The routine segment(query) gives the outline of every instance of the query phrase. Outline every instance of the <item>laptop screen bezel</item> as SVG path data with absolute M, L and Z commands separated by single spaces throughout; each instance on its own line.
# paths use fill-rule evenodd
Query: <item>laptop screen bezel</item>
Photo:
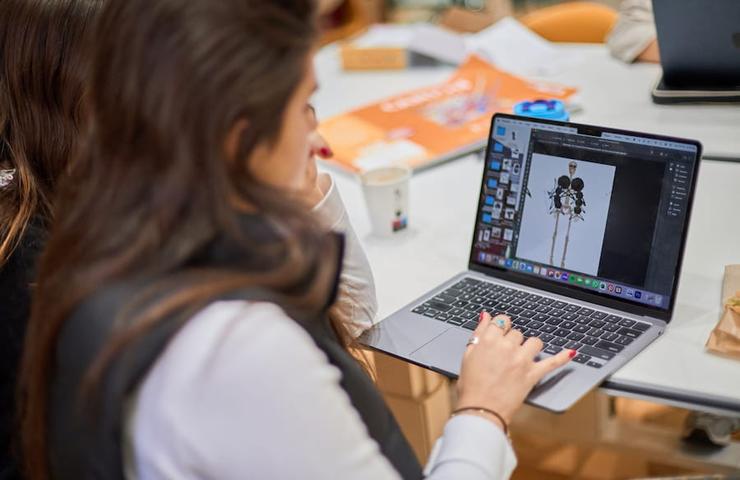
M 674 311 L 679 278 L 681 272 L 692 211 L 696 185 L 701 161 L 702 147 L 700 142 L 688 139 L 598 126 L 525 117 L 508 114 L 496 113 L 491 120 L 483 170 L 481 176 L 479 195 L 474 224 L 468 265 L 468 269 L 496 278 L 602 306 L 619 310 L 635 315 L 656 318 L 669 322 Z M 597 293 L 569 284 L 563 284 L 537 276 L 496 266 L 481 264 L 475 258 L 475 241 L 478 222 L 483 204 L 486 170 L 485 165 L 493 147 L 493 129 L 498 118 L 527 121 L 534 124 L 553 125 L 576 129 L 578 133 L 593 136 L 601 136 L 605 133 L 623 135 L 678 143 L 695 146 L 697 150 L 692 179 L 687 200 L 687 211 L 682 233 L 678 259 L 670 297 L 669 308 L 651 307 L 628 300 L 615 298 L 606 294 Z

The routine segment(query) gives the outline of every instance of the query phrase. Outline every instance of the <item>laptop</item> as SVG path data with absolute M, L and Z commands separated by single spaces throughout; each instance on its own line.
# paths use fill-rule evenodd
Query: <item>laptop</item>
M 663 76 L 654 89 L 653 98 L 658 103 L 673 103 L 693 101 L 710 102 L 740 102 L 740 3 L 736 0 L 683 0 L 679 2 L 672 0 L 653 0 L 653 5 Z
M 553 412 L 562 412 L 655 340 L 671 321 L 702 146 L 697 141 L 585 125 L 498 114 L 492 120 L 474 225 L 454 225 L 449 228 L 474 228 L 467 269 L 375 325 L 360 338 L 361 342 L 374 349 L 454 378 L 459 374 L 463 354 L 481 311 L 507 314 L 525 337 L 539 337 L 544 343 L 541 359 L 567 348 L 578 350 L 572 362 L 547 376 L 531 392 L 526 402 Z

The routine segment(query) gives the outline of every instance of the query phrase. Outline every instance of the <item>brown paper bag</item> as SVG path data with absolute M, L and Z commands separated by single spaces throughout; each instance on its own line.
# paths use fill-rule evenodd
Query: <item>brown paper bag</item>
M 711 352 L 729 356 L 740 360 L 740 265 L 727 265 L 725 269 L 722 298 L 723 302 L 722 315 L 718 324 L 711 333 L 706 345 L 707 349 Z

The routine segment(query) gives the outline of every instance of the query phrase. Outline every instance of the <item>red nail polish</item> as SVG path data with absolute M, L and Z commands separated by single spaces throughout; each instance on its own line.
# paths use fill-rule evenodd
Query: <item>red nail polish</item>
M 481 311 L 479 315 L 479 321 L 482 321 L 484 318 L 485 313 L 486 313 L 485 311 Z
M 326 147 L 322 147 L 320 150 L 320 152 L 321 156 L 325 157 L 329 157 L 333 156 L 333 152 L 328 148 Z
M 576 356 L 577 352 L 576 350 L 570 350 L 569 353 L 569 358 L 574 358 Z

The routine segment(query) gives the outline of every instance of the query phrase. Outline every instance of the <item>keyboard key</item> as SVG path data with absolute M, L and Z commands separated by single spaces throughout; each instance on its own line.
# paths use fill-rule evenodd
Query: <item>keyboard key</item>
M 463 300 L 457 300 L 457 301 L 453 303 L 453 305 L 454 307 L 463 308 L 468 305 L 468 302 Z
M 577 325 L 572 329 L 574 332 L 583 333 L 587 333 L 590 329 L 590 327 L 586 325 Z
M 538 300 L 538 303 L 544 305 L 549 305 L 553 303 L 554 301 L 553 299 L 549 298 L 540 298 L 542 299 Z
M 622 336 L 617 339 L 616 342 L 618 344 L 626 346 L 630 344 L 634 341 L 632 338 Z
M 527 302 L 524 307 L 529 310 L 536 310 L 538 307 L 540 305 L 535 302 Z
M 619 338 L 619 335 L 615 333 L 611 332 L 607 332 L 600 336 L 601 339 L 608 341 L 613 341 L 618 338 Z
M 607 316 L 607 314 L 606 313 L 597 311 L 592 314 L 591 317 L 598 320 L 602 320 L 606 318 Z
M 576 320 L 578 317 L 578 315 L 574 313 L 567 313 L 560 318 L 563 318 L 565 320 L 572 321 Z
M 424 304 L 428 307 L 439 311 L 443 311 L 445 312 L 450 310 L 453 308 L 452 306 L 442 302 L 433 300 L 429 300 Z
M 579 324 L 586 325 L 587 325 L 592 321 L 589 317 L 585 316 L 579 314 L 578 316 L 574 321 Z
M 507 295 L 512 295 L 516 293 L 518 291 L 512 288 L 506 288 L 502 291 Z
M 555 338 L 553 335 L 540 331 L 538 338 L 539 338 L 545 343 L 549 342 Z
M 556 336 L 565 338 L 566 337 L 571 333 L 570 330 L 560 328 L 551 333 L 553 333 Z
M 617 323 L 624 319 L 623 318 L 619 316 L 615 315 L 608 315 L 604 320 L 611 323 Z
M 500 303 L 497 307 L 498 309 L 502 311 L 507 311 L 510 307 L 511 309 L 511 305 L 506 303 Z
M 534 320 L 542 322 L 546 321 L 550 318 L 549 315 L 542 313 L 537 313 L 533 318 Z
M 447 304 L 451 304 L 455 302 L 456 301 L 456 297 L 447 295 L 443 293 L 439 294 L 433 298 L 433 300 Z
M 556 309 L 562 309 L 566 307 L 568 305 L 564 302 L 560 301 L 555 301 L 551 306 Z
M 510 307 L 512 308 L 508 309 L 507 313 L 514 314 L 520 314 L 523 310 L 523 308 L 519 306 L 514 306 L 516 307 Z
M 591 356 L 583 354 L 579 354 L 574 357 L 572 361 L 583 364 L 586 364 L 591 358 Z
M 611 323 L 607 323 L 601 328 L 609 332 L 614 332 L 618 331 L 620 327 L 619 324 Z
M 618 324 L 624 327 L 629 327 L 633 326 L 636 322 L 632 320 L 626 319 L 622 319 Z
M 605 331 L 597 328 L 590 328 L 587 333 L 587 335 L 595 337 L 600 337 L 604 335 Z
M 642 332 L 649 330 L 650 326 L 652 325 L 645 323 L 637 322 L 631 327 Z
M 472 321 L 472 320 L 467 322 L 462 326 L 465 328 L 470 330 L 474 330 L 477 328 L 478 324 L 478 322 L 476 321 Z
M 566 314 L 566 312 L 562 310 L 555 309 L 555 307 L 552 308 L 554 309 L 550 311 L 549 314 L 553 316 L 560 317 Z
M 423 314 L 423 315 L 431 318 L 435 318 L 440 312 L 436 310 L 431 309 L 427 309 Z
M 550 307 L 545 305 L 541 305 L 535 310 L 538 312 L 544 313 L 548 313 L 553 309 Z
M 624 348 L 624 346 L 610 342 L 602 340 L 593 345 L 598 348 L 612 352 L 617 353 L 621 352 Z
M 445 322 L 448 320 L 452 317 L 450 314 L 446 313 L 440 313 L 434 318 L 438 320 L 445 321 Z
M 642 333 L 641 331 L 628 328 L 625 327 L 620 329 L 617 333 L 624 336 L 629 337 L 634 339 L 639 337 Z
M 457 326 L 460 326 L 462 325 L 467 321 L 462 318 L 458 317 L 452 317 L 446 322 Z
M 583 347 L 583 344 L 580 343 L 576 341 L 569 341 L 565 346 L 566 349 L 577 350 L 578 350 Z
M 581 307 L 572 304 L 568 304 L 562 309 L 565 310 L 566 312 L 573 313 L 574 313 L 579 311 Z
M 499 303 L 499 302 L 491 300 L 487 300 L 487 301 L 481 303 L 481 306 L 485 308 L 490 309 L 495 308 Z
M 553 345 L 549 345 L 543 350 L 544 352 L 549 354 L 554 355 L 562 351 L 562 347 L 557 346 Z
M 487 299 L 481 296 L 477 296 L 472 299 L 473 304 L 474 303 L 481 304 L 486 301 L 487 301 Z
M 598 342 L 598 338 L 591 336 L 586 335 L 582 340 L 579 340 L 586 345 L 593 345 Z
M 542 332 L 549 333 L 553 333 L 557 328 L 556 326 L 548 324 L 546 324 L 542 326 L 538 329 Z
M 546 322 L 549 324 L 554 325 L 558 325 L 562 323 L 564 321 L 560 318 L 554 317 L 555 316 L 550 316 L 548 320 Z
M 512 305 L 518 307 L 522 307 L 527 304 L 526 300 L 522 299 L 518 299 L 511 302 Z
M 429 308 L 423 305 L 420 305 L 412 310 L 413 313 L 422 314 Z
M 586 363 L 586 365 L 595 368 L 601 368 L 602 366 L 603 365 L 597 362 L 590 361 Z
M 525 326 L 529 324 L 531 320 L 526 318 L 519 317 L 518 319 L 513 322 L 516 326 Z
M 472 300 L 476 295 L 473 293 L 465 293 L 459 296 L 459 297 L 461 300 L 468 301 Z
M 580 350 L 581 353 L 605 360 L 609 360 L 613 358 L 615 354 L 609 351 L 587 345 L 584 345 Z
M 456 315 L 455 316 L 462 314 L 461 313 L 465 311 L 464 309 L 458 308 L 457 307 L 452 309 L 448 312 L 452 315 Z
M 535 316 L 536 314 L 537 313 L 531 310 L 523 310 L 520 314 L 520 316 L 528 318 L 531 318 Z
M 539 295 L 535 294 L 530 294 L 526 297 L 528 301 L 535 302 L 536 302 L 542 298 L 544 298 Z
M 580 341 L 585 335 L 581 333 L 572 332 L 572 333 L 567 336 L 567 339 L 575 341 Z
M 591 326 L 595 328 L 600 328 L 602 327 L 607 323 L 601 320 L 592 320 L 590 323 Z
M 570 330 L 576 326 L 575 322 L 569 321 L 565 321 L 560 324 L 560 326 L 561 328 L 568 329 Z
M 586 316 L 588 316 L 587 317 L 594 313 L 594 310 L 589 308 L 583 307 L 577 312 L 581 315 Z
M 463 307 L 461 307 L 470 312 L 479 313 L 484 309 L 482 306 L 471 303 L 469 303 Z
M 527 298 L 530 294 L 524 291 L 519 291 L 514 295 L 518 298 Z
M 467 277 L 461 280 L 469 285 L 478 285 L 482 283 L 481 281 L 470 277 Z
M 529 323 L 529 328 L 535 329 L 539 330 L 543 325 L 543 323 L 535 320 Z
M 479 315 L 475 312 L 466 310 L 462 312 L 464 313 L 460 313 L 459 316 L 465 319 L 472 319 L 477 317 Z
M 564 338 L 554 338 L 550 343 L 555 346 L 563 347 L 568 341 Z

